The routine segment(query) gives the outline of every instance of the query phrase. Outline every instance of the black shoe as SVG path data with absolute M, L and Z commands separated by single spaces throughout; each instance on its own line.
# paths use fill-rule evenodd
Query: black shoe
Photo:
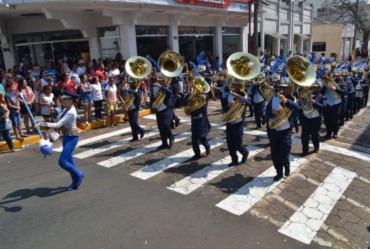
M 210 146 L 206 147 L 206 155 L 208 156 L 210 153 Z
M 327 134 L 323 137 L 326 139 L 327 139 L 331 138 L 331 134 Z
M 262 121 L 262 125 L 265 125 L 265 121 L 266 122 L 264 118 Z
M 131 142 L 139 141 L 139 139 L 138 138 L 134 138 L 128 141 Z
M 335 133 L 334 132 L 333 138 L 336 139 L 337 138 L 337 134 Z
M 304 157 L 308 155 L 308 153 L 306 152 L 302 152 L 300 156 L 300 157 Z
M 195 155 L 190 159 L 193 160 L 197 160 L 201 158 L 201 155 Z
M 230 167 L 238 165 L 238 162 L 237 161 L 233 161 L 227 165 Z
M 282 179 L 283 175 L 281 174 L 277 174 L 273 179 L 274 181 L 278 181 Z
M 175 127 L 179 126 L 180 122 L 180 119 L 176 119 L 175 122 Z
M 145 131 L 143 129 L 140 133 L 140 138 L 141 140 L 144 136 Z
M 243 164 L 247 161 L 249 153 L 249 151 L 246 151 L 243 156 L 241 160 L 242 165 Z
M 157 146 L 157 150 L 161 150 L 169 147 L 168 146 L 168 145 L 163 144 L 161 145 L 158 147 Z
M 319 148 L 315 148 L 313 152 L 314 153 L 318 153 L 319 152 Z
M 287 178 L 290 174 L 290 167 L 284 167 L 285 169 L 285 175 Z
M 171 149 L 173 146 L 174 142 L 174 138 L 173 137 L 171 138 L 170 139 L 168 148 Z

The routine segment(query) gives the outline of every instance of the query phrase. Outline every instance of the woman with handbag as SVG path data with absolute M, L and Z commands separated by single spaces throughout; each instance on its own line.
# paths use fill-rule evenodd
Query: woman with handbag
M 12 128 L 11 123 L 9 119 L 10 112 L 5 103 L 5 101 L 2 96 L 2 92 L 0 90 L 0 131 L 9 148 L 11 152 L 15 152 L 14 148 L 10 134 L 9 130 L 13 129 Z
M 77 94 L 66 91 L 65 90 L 60 98 L 64 109 L 61 114 L 59 114 L 56 120 L 56 123 L 42 122 L 38 126 L 53 129 L 61 129 L 63 134 L 63 149 L 59 159 L 59 164 L 62 168 L 70 173 L 72 179 L 72 183 L 67 189 L 67 191 L 73 190 L 77 190 L 83 181 L 84 175 L 81 171 L 78 170 L 75 164 L 73 157 L 73 152 L 78 143 L 79 138 L 76 124 L 77 114 L 74 104 L 77 98 Z

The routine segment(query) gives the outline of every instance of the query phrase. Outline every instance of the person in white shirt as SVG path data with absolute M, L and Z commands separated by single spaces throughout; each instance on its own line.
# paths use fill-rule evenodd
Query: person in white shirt
M 107 111 L 109 112 L 110 118 L 110 127 L 113 128 L 113 126 L 117 126 L 116 122 L 115 121 L 115 113 L 118 109 L 118 100 L 122 103 L 124 102 L 120 95 L 118 93 L 116 85 L 113 80 L 115 80 L 111 77 L 109 77 L 108 84 L 105 89 L 105 97 L 107 104 Z
M 103 119 L 102 114 L 103 99 L 102 88 L 100 82 L 99 82 L 97 77 L 93 77 L 91 81 L 92 93 L 93 103 L 94 101 L 95 117 L 98 122 L 101 119 Z
M 78 63 L 78 66 L 76 70 L 76 74 L 79 76 L 81 76 L 85 74 L 86 74 L 86 72 L 85 61 L 81 59 L 80 59 Z

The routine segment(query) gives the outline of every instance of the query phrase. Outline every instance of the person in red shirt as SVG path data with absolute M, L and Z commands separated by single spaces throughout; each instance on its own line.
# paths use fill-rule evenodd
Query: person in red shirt
M 99 82 L 102 82 L 104 79 L 104 66 L 103 64 L 99 64 L 98 67 L 98 68 L 95 72 L 95 76 L 98 77 Z
M 76 90 L 78 86 L 77 85 L 73 80 L 71 80 L 68 73 L 64 73 L 62 77 L 62 79 L 58 84 L 58 88 L 59 88 L 61 92 L 66 91 L 75 94 L 77 94 Z

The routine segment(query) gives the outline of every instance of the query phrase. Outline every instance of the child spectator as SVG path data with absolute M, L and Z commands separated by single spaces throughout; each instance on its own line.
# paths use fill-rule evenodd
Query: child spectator
M 51 122 L 51 112 L 53 111 L 53 107 L 54 105 L 53 100 L 54 96 L 52 92 L 52 87 L 48 85 L 45 85 L 42 90 L 43 90 L 42 95 L 41 93 L 39 102 L 41 107 L 41 114 L 43 117 L 45 122 Z
M 91 119 L 91 109 L 93 101 L 92 98 L 92 89 L 90 84 L 88 81 L 87 75 L 86 74 L 82 74 L 84 75 L 81 75 L 81 83 L 79 87 L 80 88 L 81 96 L 81 104 L 82 104 L 84 109 L 84 113 L 85 123 L 88 124 Z

